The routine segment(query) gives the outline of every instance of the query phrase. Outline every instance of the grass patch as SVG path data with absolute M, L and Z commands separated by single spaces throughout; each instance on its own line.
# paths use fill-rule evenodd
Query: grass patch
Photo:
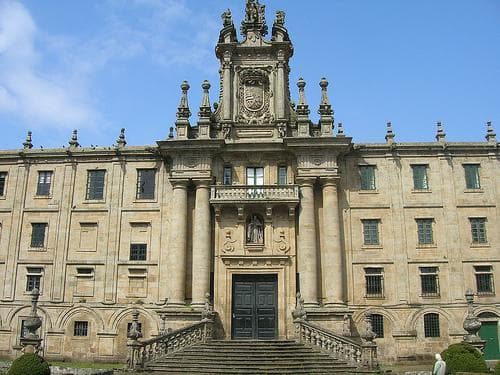
M 56 366 L 70 368 L 79 368 L 102 369 L 122 369 L 126 368 L 126 365 L 122 363 L 102 363 L 96 362 L 98 363 L 92 362 L 61 362 L 49 361 L 50 366 Z

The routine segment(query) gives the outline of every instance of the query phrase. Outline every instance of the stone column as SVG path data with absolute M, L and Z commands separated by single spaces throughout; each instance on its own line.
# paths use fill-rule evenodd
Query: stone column
M 174 305 L 183 306 L 185 302 L 186 257 L 187 231 L 187 188 L 188 180 L 170 180 L 173 186 L 172 207 L 172 214 L 169 239 L 169 245 L 166 250 L 167 254 L 167 271 L 169 276 L 168 287 L 169 292 L 168 296 L 168 305 Z
M 343 263 L 343 256 L 340 238 L 340 217 L 337 187 L 337 178 L 326 178 L 322 179 L 323 187 L 322 191 L 323 199 L 323 231 L 321 258 L 321 262 L 324 285 L 324 303 L 326 306 L 344 304 L 344 300 Z
M 222 65 L 223 71 L 223 120 L 227 121 L 231 121 L 231 59 L 232 55 L 230 51 L 225 51 L 224 53 Z
M 201 306 L 205 305 L 205 294 L 210 292 L 210 276 L 211 254 L 211 218 L 209 201 L 210 183 L 209 179 L 208 180 L 196 181 L 196 195 L 194 219 L 193 244 L 192 275 L 192 305 Z
M 297 182 L 300 186 L 301 198 L 299 216 L 299 238 L 297 254 L 298 270 L 300 277 L 300 291 L 306 307 L 318 305 L 318 268 L 316 236 L 315 211 L 314 206 L 314 178 L 298 178 Z
M 277 73 L 276 98 L 276 116 L 278 120 L 285 119 L 285 113 L 284 106 L 285 108 L 284 97 L 285 86 L 284 79 L 284 72 L 285 62 L 284 63 L 285 58 L 284 53 L 281 49 L 278 53 Z

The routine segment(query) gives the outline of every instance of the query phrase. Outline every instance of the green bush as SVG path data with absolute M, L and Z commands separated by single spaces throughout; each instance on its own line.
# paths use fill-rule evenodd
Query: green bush
M 470 372 L 475 373 L 488 372 L 488 368 L 482 356 L 472 345 L 465 343 L 452 344 L 441 354 L 443 359 L 446 363 L 447 368 L 447 372 L 451 373 L 462 372 Z
M 500 361 L 497 361 L 495 368 L 495 375 L 500 375 Z
M 41 357 L 35 354 L 27 353 L 14 360 L 7 374 L 8 375 L 50 375 L 50 368 L 48 363 Z

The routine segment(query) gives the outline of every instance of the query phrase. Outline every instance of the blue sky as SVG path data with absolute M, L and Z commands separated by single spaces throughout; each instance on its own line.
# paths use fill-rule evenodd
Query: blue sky
M 220 13 L 230 7 L 237 29 L 243 16 L 244 0 L 22 0 L 0 0 L 0 149 L 20 148 L 28 129 L 32 130 L 35 147 L 60 147 L 67 144 L 73 129 L 78 129 L 81 145 L 111 146 L 124 126 L 129 145 L 146 145 L 165 138 L 174 122 L 180 95 L 179 85 L 185 78 L 191 85 L 189 100 L 192 114 L 196 114 L 201 98 L 201 83 L 206 78 L 212 83 L 211 101 L 218 100 L 218 62 L 213 54 L 221 24 Z M 482 141 L 486 132 L 486 121 L 491 120 L 500 135 L 500 0 L 314 0 L 306 1 L 262 0 L 266 6 L 268 25 L 272 24 L 277 9 L 286 11 L 286 24 L 295 47 L 295 54 L 291 61 L 291 77 L 292 99 L 297 99 L 296 80 L 302 76 L 307 82 L 306 93 L 314 122 L 320 95 L 319 81 L 324 75 L 330 82 L 330 96 L 335 112 L 335 120 L 343 122 L 346 134 L 353 137 L 355 142 L 384 142 L 386 121 L 392 121 L 397 141 L 434 141 L 436 121 L 443 121 L 448 141 Z

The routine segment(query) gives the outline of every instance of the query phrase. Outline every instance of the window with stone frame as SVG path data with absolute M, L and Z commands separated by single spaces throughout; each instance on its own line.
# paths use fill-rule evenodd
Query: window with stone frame
M 136 199 L 154 199 L 155 195 L 155 187 L 156 173 L 156 169 L 137 169 L 137 184 Z
M 7 177 L 7 172 L 0 172 L 0 197 L 5 196 L 6 183 Z
M 40 294 L 42 293 L 42 288 L 41 281 L 43 273 L 43 268 L 39 267 L 29 267 L 27 268 L 26 279 L 26 287 L 25 291 L 28 292 L 32 292 L 35 288 L 39 290 Z
M 286 185 L 287 183 L 287 166 L 279 166 L 278 169 L 278 185 Z
M 426 164 L 417 164 L 415 165 L 411 165 L 413 177 L 413 180 L 414 190 L 429 190 L 428 173 L 428 165 Z
M 470 223 L 471 227 L 471 231 L 472 243 L 475 244 L 484 244 L 488 242 L 487 240 L 486 225 L 486 218 L 469 218 Z
M 379 267 L 366 267 L 365 270 L 366 297 L 371 298 L 369 297 L 376 298 L 383 298 L 384 294 L 383 279 L 383 268 Z
M 376 338 L 383 338 L 384 336 L 384 322 L 383 315 L 375 313 L 370 315 L 372 329 L 375 334 L 376 334 Z
M 233 181 L 233 177 L 232 168 L 231 166 L 225 165 L 223 171 L 223 185 L 232 185 Z
M 87 181 L 86 196 L 86 200 L 104 200 L 104 190 L 105 178 L 106 170 L 88 170 Z
M 481 188 L 480 179 L 480 164 L 463 164 L 465 176 L 466 188 L 467 189 L 479 189 Z
M 439 286 L 439 275 L 438 277 L 439 267 L 431 267 L 427 266 L 425 267 L 419 267 L 421 283 L 421 295 L 424 297 L 437 297 L 440 295 Z
M 476 279 L 477 295 L 482 296 L 495 295 L 494 285 L 493 278 L 493 270 L 492 266 L 488 265 L 479 265 L 474 267 L 475 277 Z
M 423 218 L 421 219 L 416 219 L 417 226 L 418 244 L 421 245 L 430 245 L 434 244 L 433 231 L 433 225 L 434 219 L 430 218 Z
M 375 166 L 373 165 L 359 165 L 360 183 L 360 189 L 363 190 L 376 190 L 375 170 Z
M 128 258 L 132 261 L 146 261 L 147 259 L 147 244 L 141 243 L 134 243 L 130 245 L 130 258 Z
M 38 178 L 36 195 L 39 196 L 49 196 L 51 191 L 51 188 L 53 173 L 52 171 L 39 171 L 38 174 Z
M 88 336 L 88 330 L 89 326 L 88 321 L 75 321 L 74 323 L 73 336 L 80 337 L 84 337 Z
M 436 313 L 429 313 L 424 315 L 424 336 L 427 337 L 440 337 L 440 332 L 439 315 Z
M 47 223 L 31 223 L 32 229 L 30 245 L 31 248 L 42 248 L 46 247 L 45 240 L 46 242 Z
M 379 227 L 380 219 L 363 219 L 362 221 L 363 229 L 363 233 L 364 245 L 380 245 L 379 236 Z

